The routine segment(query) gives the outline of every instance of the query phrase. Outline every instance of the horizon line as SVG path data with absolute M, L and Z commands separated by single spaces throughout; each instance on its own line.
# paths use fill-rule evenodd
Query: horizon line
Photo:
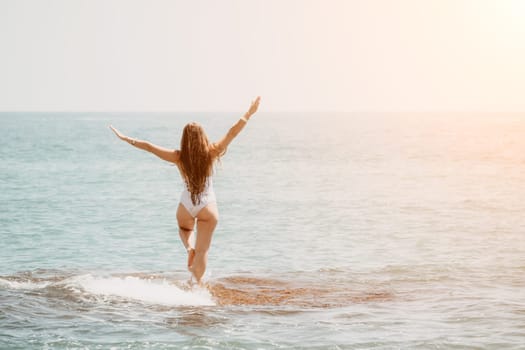
M 377 113 L 392 114 L 404 113 L 408 114 L 415 113 L 433 113 L 437 114 L 452 113 L 465 114 L 469 113 L 484 114 L 500 113 L 509 114 L 524 114 L 525 110 L 521 111 L 503 110 L 445 110 L 447 109 L 439 110 L 374 110 L 370 109 L 362 110 L 350 110 L 346 111 L 336 110 L 279 110 L 259 111 L 259 113 L 269 113 L 273 114 L 280 113 L 330 113 L 351 114 L 366 113 L 373 114 Z M 177 113 L 243 113 L 242 111 L 212 110 L 129 110 L 0 110 L 0 114 L 17 113 L 58 113 L 62 114 L 69 113 L 150 113 L 160 114 Z

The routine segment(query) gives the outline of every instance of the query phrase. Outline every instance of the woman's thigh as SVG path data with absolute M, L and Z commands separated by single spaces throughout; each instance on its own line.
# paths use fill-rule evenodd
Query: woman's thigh
M 189 231 L 193 230 L 195 223 L 195 218 L 193 218 L 186 208 L 181 204 L 179 204 L 176 216 L 179 227 Z
M 197 234 L 196 245 L 195 247 L 196 251 L 206 252 L 208 250 L 211 243 L 213 233 L 218 221 L 219 214 L 218 213 L 218 209 L 216 203 L 209 203 L 207 206 L 200 210 L 197 216 Z

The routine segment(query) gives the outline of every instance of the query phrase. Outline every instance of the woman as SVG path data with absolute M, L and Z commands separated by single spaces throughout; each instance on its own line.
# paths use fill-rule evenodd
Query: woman
M 215 143 L 210 143 L 206 134 L 201 126 L 196 123 L 187 124 L 184 128 L 181 143 L 180 150 L 168 149 L 155 145 L 149 142 L 135 139 L 125 136 L 112 126 L 109 126 L 120 139 L 127 142 L 133 146 L 152 153 L 162 159 L 177 165 L 185 184 L 177 211 L 177 218 L 181 240 L 188 253 L 188 268 L 200 285 L 206 268 L 207 256 L 213 233 L 218 221 L 218 210 L 212 180 L 213 164 L 225 153 L 228 146 L 244 127 L 253 114 L 257 111 L 261 97 L 257 97 L 252 103 L 248 111 L 235 123 L 221 140 Z M 192 237 L 195 224 L 197 225 L 197 233 L 194 248 L 192 244 Z

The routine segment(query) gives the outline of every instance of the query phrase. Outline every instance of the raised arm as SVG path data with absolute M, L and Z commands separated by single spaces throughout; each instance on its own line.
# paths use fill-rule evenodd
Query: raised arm
M 214 145 L 218 153 L 219 154 L 223 154 L 226 150 L 228 146 L 231 142 L 240 132 L 244 127 L 248 121 L 257 110 L 260 102 L 260 96 L 258 96 L 251 104 L 248 110 L 229 130 L 226 135 L 217 142 Z
M 117 137 L 133 146 L 138 148 L 149 152 L 164 160 L 169 162 L 176 163 L 179 161 L 179 152 L 173 149 L 169 149 L 155 145 L 147 141 L 140 140 L 134 139 L 124 135 L 112 126 L 109 128 L 115 133 Z

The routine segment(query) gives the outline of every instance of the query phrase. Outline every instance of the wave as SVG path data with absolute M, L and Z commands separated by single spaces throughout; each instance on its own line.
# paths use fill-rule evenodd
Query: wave
M 178 275 L 159 273 L 123 273 L 108 275 L 99 275 L 92 273 L 75 274 L 57 271 L 48 272 L 38 270 L 31 272 L 24 272 L 9 276 L 0 276 L 0 288 L 22 292 L 26 290 L 54 297 L 58 295 L 61 299 L 103 303 L 136 302 L 147 305 L 159 305 L 173 307 L 183 306 L 276 305 L 296 307 L 329 308 L 365 302 L 378 302 L 392 300 L 394 296 L 392 292 L 381 287 L 371 285 L 363 286 L 353 281 L 340 282 L 315 279 L 310 276 L 306 278 L 292 278 L 288 275 L 265 277 L 249 275 L 239 275 L 223 277 L 209 282 L 202 288 L 192 286 Z
M 50 282 L 46 282 L 26 281 L 22 281 L 12 280 L 1 278 L 0 279 L 0 287 L 6 288 L 9 289 L 17 289 L 26 290 L 41 289 L 46 287 L 50 285 L 52 283 Z

